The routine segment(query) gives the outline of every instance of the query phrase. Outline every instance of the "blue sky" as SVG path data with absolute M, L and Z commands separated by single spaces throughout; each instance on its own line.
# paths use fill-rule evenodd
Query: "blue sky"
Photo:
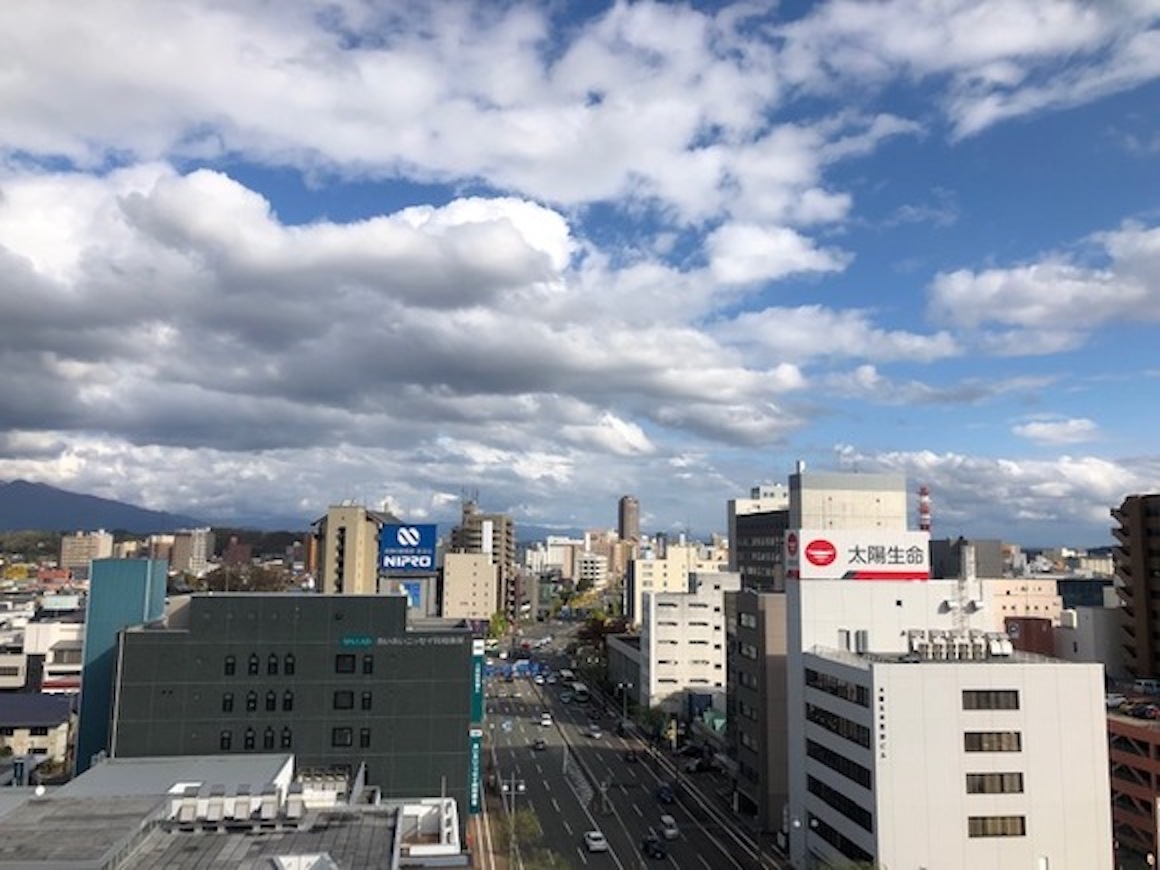
M 783 481 L 799 458 L 817 470 L 901 471 L 933 491 L 935 535 L 1000 536 L 1029 546 L 1110 544 L 1108 509 L 1130 493 L 1160 489 L 1160 196 L 1160 2 L 974 0 L 790 3 L 239 3 L 128 4 L 92 0 L 62 17 L 55 5 L 17 0 L 0 7 L 0 480 L 22 478 L 221 521 L 267 517 L 309 519 L 344 498 L 389 508 L 412 520 L 453 521 L 464 492 L 526 524 L 608 528 L 620 494 L 639 496 L 646 530 L 723 531 L 726 501 L 759 483 Z

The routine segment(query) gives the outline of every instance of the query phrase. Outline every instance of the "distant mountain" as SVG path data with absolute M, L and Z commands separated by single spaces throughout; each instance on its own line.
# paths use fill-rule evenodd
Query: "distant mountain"
M 183 528 L 208 526 L 205 521 L 186 516 L 145 509 L 117 501 L 62 490 L 46 485 L 19 480 L 0 484 L 0 531 L 38 530 L 63 532 L 101 529 L 126 531 L 136 533 L 161 533 Z

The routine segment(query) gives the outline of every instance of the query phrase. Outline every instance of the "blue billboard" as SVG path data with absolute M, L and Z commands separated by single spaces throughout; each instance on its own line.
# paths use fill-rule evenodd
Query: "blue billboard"
M 433 524 L 411 525 L 392 524 L 383 526 L 380 533 L 379 566 L 380 570 L 389 574 L 423 573 L 428 574 L 436 571 L 435 558 L 437 535 L 437 527 Z

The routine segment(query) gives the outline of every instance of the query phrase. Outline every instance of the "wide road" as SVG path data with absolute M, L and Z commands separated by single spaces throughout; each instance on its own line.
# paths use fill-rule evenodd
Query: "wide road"
M 778 866 L 766 856 L 763 864 L 750 839 L 739 832 L 712 796 L 701 795 L 696 775 L 677 774 L 670 760 L 634 739 L 615 735 L 616 716 L 595 719 L 603 732 L 599 738 L 588 735 L 592 707 L 562 703 L 557 686 L 538 686 L 523 678 L 510 683 L 498 678 L 490 683 L 488 731 L 494 748 L 494 763 L 500 775 L 516 786 L 516 806 L 534 808 L 549 846 L 576 868 L 598 867 L 639 868 L 644 864 L 710 870 L 756 870 Z M 662 860 L 644 858 L 640 843 L 651 830 L 659 831 L 662 814 L 672 815 L 680 832 L 676 839 L 666 842 L 668 855 Z M 610 846 L 608 854 L 587 853 L 582 841 L 584 830 L 602 830 Z M 655 795 L 661 782 L 674 783 L 678 798 L 673 805 L 661 805 Z M 628 763 L 623 756 L 629 748 L 638 752 L 639 762 Z M 540 725 L 542 712 L 550 712 L 554 724 L 547 727 Z M 532 747 L 537 738 L 544 739 L 547 747 L 539 751 Z M 492 819 L 493 827 L 507 822 L 504 818 Z

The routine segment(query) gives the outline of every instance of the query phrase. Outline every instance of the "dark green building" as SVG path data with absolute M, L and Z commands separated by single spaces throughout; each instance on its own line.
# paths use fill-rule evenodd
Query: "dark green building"
M 471 632 L 466 628 L 436 627 L 407 630 L 405 598 L 400 596 L 230 594 L 193 596 L 174 602 L 167 619 L 120 633 L 110 749 L 114 757 L 166 756 L 293 751 L 300 768 L 339 770 L 352 773 L 365 763 L 368 785 L 378 786 L 386 799 L 448 795 L 467 808 L 472 718 L 474 690 Z

